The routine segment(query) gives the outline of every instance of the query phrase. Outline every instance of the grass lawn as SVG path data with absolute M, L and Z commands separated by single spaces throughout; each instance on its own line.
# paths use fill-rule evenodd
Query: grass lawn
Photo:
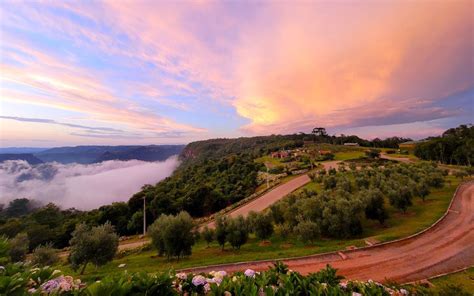
M 444 188 L 432 191 L 424 203 L 418 197 L 413 200 L 414 204 L 407 213 L 403 214 L 388 206 L 391 217 L 386 222 L 386 226 L 382 227 L 378 222 L 368 220 L 364 221 L 364 234 L 358 238 L 345 240 L 329 239 L 323 239 L 312 245 L 305 245 L 291 237 L 284 239 L 278 236 L 273 236 L 269 243 L 263 244 L 252 236 L 248 243 L 242 246 L 241 250 L 236 251 L 230 250 L 229 246 L 223 252 L 215 242 L 208 248 L 204 242 L 200 241 L 193 248 L 193 254 L 188 258 L 169 261 L 163 258 L 155 257 L 156 251 L 146 251 L 138 254 L 134 254 L 118 259 L 98 269 L 92 266 L 88 267 L 82 280 L 94 280 L 106 274 L 123 271 L 125 269 L 130 272 L 140 271 L 155 272 L 170 269 L 177 269 L 196 266 L 265 259 L 295 257 L 338 250 L 353 245 L 360 247 L 365 245 L 364 238 L 372 237 L 380 241 L 386 241 L 407 236 L 417 232 L 427 227 L 436 221 L 445 211 L 460 180 L 449 177 L 450 184 L 446 184 Z M 309 183 L 305 188 L 319 190 L 319 184 Z M 71 272 L 68 266 L 62 266 L 61 269 L 67 272 Z M 127 265 L 123 270 L 117 267 L 123 262 Z
M 356 159 L 366 155 L 365 154 L 363 151 L 345 151 L 343 152 L 339 152 L 335 153 L 335 160 L 339 160 L 342 161 L 352 159 Z
M 431 280 L 430 280 L 435 286 L 435 291 L 438 286 L 442 286 L 448 284 L 452 284 L 459 285 L 463 286 L 465 290 L 470 292 L 474 292 L 474 267 L 472 267 L 468 269 L 467 270 L 452 274 L 441 277 Z
M 255 163 L 256 162 L 264 164 L 267 163 L 271 165 L 272 166 L 278 166 L 283 164 L 279 158 L 271 158 L 273 157 L 266 155 L 268 156 L 263 156 L 259 158 L 255 159 Z

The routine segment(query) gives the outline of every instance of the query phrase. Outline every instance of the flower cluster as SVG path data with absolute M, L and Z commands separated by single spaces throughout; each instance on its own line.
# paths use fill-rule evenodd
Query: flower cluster
M 56 293 L 68 292 L 78 290 L 82 287 L 80 279 L 78 279 L 74 280 L 73 277 L 69 276 L 62 276 L 62 275 L 58 277 L 50 280 L 46 282 L 40 286 L 41 291 L 47 294 Z M 29 292 L 36 292 L 36 289 L 32 288 Z

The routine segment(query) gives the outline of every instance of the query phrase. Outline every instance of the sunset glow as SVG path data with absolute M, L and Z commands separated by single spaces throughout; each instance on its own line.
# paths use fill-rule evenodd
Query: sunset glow
M 370 138 L 396 135 L 417 138 L 440 134 L 446 128 L 472 122 L 474 101 L 474 9 L 472 1 L 374 1 L 265 2 L 252 4 L 242 2 L 74 1 L 6 1 L 1 4 L 0 57 L 0 132 L 1 146 L 50 146 L 83 144 L 166 143 L 184 143 L 199 139 L 282 133 L 309 132 L 316 126 L 325 126 L 330 133 L 353 133 Z

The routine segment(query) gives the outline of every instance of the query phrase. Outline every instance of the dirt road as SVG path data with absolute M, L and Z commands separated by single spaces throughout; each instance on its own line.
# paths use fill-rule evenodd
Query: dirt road
M 299 188 L 310 182 L 310 178 L 307 175 L 303 175 L 291 180 L 278 186 L 259 197 L 229 212 L 226 216 L 236 217 L 240 215 L 245 217 L 252 211 L 258 212 L 262 211 L 267 208 L 271 205 L 289 194 Z M 216 222 L 212 221 L 206 225 L 210 228 L 214 228 Z
M 343 251 L 341 255 L 336 252 L 291 259 L 283 260 L 292 269 L 305 274 L 317 271 L 329 264 L 338 269 L 339 273 L 350 279 L 383 281 L 388 279 L 402 283 L 414 281 L 440 274 L 455 271 L 462 268 L 474 265 L 474 180 L 460 186 L 445 217 L 429 229 L 417 235 L 401 240 L 350 251 Z M 203 272 L 214 270 L 239 271 L 249 268 L 262 271 L 270 266 L 274 260 L 248 262 L 190 269 L 186 271 Z
M 227 214 L 232 217 L 236 217 L 240 215 L 246 217 L 251 211 L 260 212 L 264 210 L 294 191 L 310 182 L 310 178 L 305 174 L 280 185 L 259 197 L 233 210 Z M 330 161 L 321 163 L 327 171 L 331 168 L 337 168 L 337 164 L 341 161 Z M 213 220 L 206 225 L 210 228 L 214 228 L 216 226 Z
M 400 161 L 398 162 L 409 163 L 413 161 L 409 158 L 399 157 L 393 157 L 383 153 L 380 155 L 380 159 L 381 158 L 389 160 Z

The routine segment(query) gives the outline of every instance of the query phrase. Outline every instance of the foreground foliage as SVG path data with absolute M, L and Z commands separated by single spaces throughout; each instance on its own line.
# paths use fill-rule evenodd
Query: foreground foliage
M 88 284 L 83 283 L 78 279 L 63 275 L 60 271 L 49 268 L 32 268 L 22 264 L 15 264 L 0 268 L 0 294 L 16 296 L 27 295 L 80 295 L 97 296 L 120 295 L 247 295 L 341 295 L 408 295 L 410 291 L 394 287 L 389 287 L 370 280 L 366 282 L 354 281 L 344 281 L 342 276 L 337 275 L 336 270 L 329 266 L 317 272 L 305 276 L 290 270 L 283 263 L 277 263 L 267 271 L 259 272 L 250 269 L 230 275 L 224 271 L 196 274 L 182 272 L 175 274 L 171 272 L 157 274 L 137 273 L 130 273 L 125 272 L 121 275 L 107 276 L 98 281 Z M 435 295 L 428 290 L 414 287 L 412 291 L 423 291 L 424 295 Z

